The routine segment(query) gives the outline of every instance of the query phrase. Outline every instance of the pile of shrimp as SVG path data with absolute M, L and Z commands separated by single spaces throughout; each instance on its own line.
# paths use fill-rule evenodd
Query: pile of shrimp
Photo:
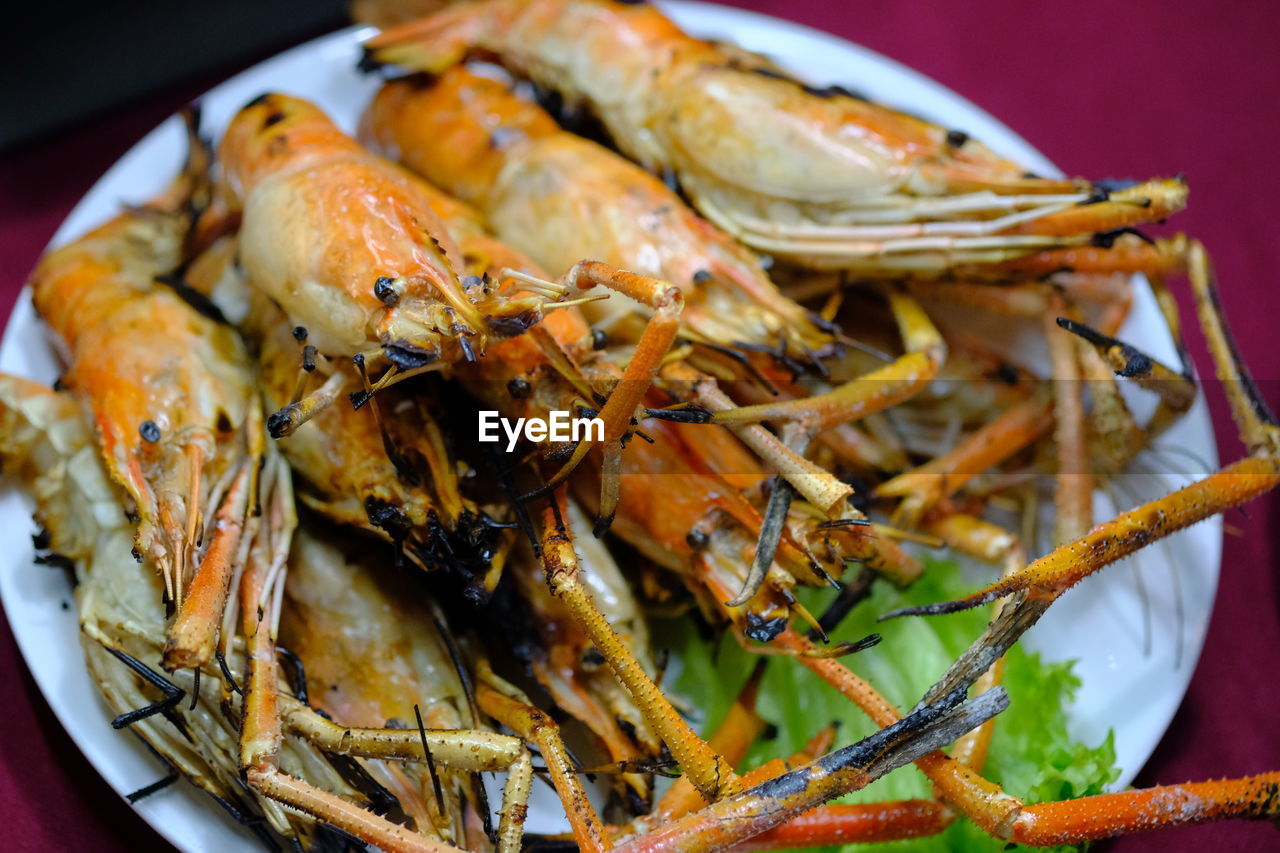
M 1003 655 L 1069 587 L 1144 546 L 1273 488 L 1280 479 L 1280 429 L 1243 369 L 1218 308 L 1208 255 L 1192 238 L 1152 241 L 1136 229 L 1186 206 L 1180 178 L 1122 185 L 1036 177 L 967 136 L 832 88 L 801 84 L 759 56 L 689 37 L 651 6 L 607 0 L 478 0 L 385 30 L 366 44 L 361 67 L 386 77 L 352 136 L 305 99 L 270 91 L 246 104 L 214 141 L 187 112 L 188 162 L 163 194 L 45 256 L 29 280 L 36 309 L 57 341 L 66 368 L 55 388 L 0 376 L 0 459 L 32 495 L 45 559 L 73 567 L 86 663 L 121 729 L 130 729 L 268 845 L 340 850 L 357 841 L 391 851 L 514 851 L 558 840 L 523 831 L 535 774 L 554 788 L 568 828 L 558 841 L 591 851 L 770 849 L 929 836 L 964 818 L 1001 840 L 1052 846 L 1182 823 L 1280 814 L 1280 773 L 1027 805 L 980 775 L 997 714 L 1016 699 L 1000 686 Z M 1178 314 L 1165 278 L 1186 278 L 1248 453 L 1219 472 L 1099 523 L 1093 497 L 1189 410 L 1198 393 L 1188 364 L 1166 365 L 1117 337 L 1132 304 L 1131 273 L 1146 272 L 1176 341 Z M 997 568 L 999 579 L 966 597 L 884 615 L 921 616 L 992 604 L 992 622 L 912 709 L 897 709 L 858 673 L 856 653 L 878 641 L 829 643 L 826 635 L 875 583 L 907 586 L 923 572 L 919 549 L 944 546 Z M 733 637 L 762 661 L 710 738 L 701 738 L 665 691 L 645 616 L 655 605 Z M 872 736 L 834 749 L 829 728 L 789 760 L 737 767 L 765 724 L 754 708 L 764 664 L 807 667 L 877 723 Z M 562 411 L 601 422 L 594 438 L 501 446 L 477 441 L 477 412 L 534 420 Z M 833 801 L 910 762 L 933 782 L 935 799 L 842 806 Z M 1048 350 L 1039 363 L 978 330 L 1013 327 Z M 809 613 L 796 593 L 804 585 L 841 589 L 827 613 Z M 1052 482 L 1053 529 L 1034 527 L 1043 481 Z M 1127 382 L 1156 401 L 1141 423 L 1121 389 Z M 506 774 L 497 804 L 480 780 L 488 771 Z

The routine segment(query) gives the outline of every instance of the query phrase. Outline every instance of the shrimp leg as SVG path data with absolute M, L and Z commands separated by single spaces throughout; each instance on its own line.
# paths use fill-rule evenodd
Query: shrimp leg
M 699 737 L 676 711 L 640 665 L 633 653 L 611 628 L 578 579 L 578 562 L 570 532 L 564 520 L 568 512 L 563 496 L 558 493 L 552 495 L 553 503 L 545 510 L 542 552 L 547 581 L 555 595 L 565 602 L 630 694 L 649 725 L 665 743 L 691 783 L 706 800 L 714 802 L 724 795 L 740 790 L 738 778 L 730 764 Z
M 933 381 L 946 356 L 946 347 L 941 335 L 915 300 L 903 292 L 892 290 L 888 294 L 889 303 L 904 341 L 907 352 L 889 365 L 846 383 L 829 392 L 809 397 L 742 407 L 713 415 L 711 422 L 725 424 L 797 421 L 811 431 L 816 432 L 878 412 L 914 395 Z
M 1211 265 L 1202 248 L 1195 244 L 1188 255 L 1188 271 L 1201 325 L 1249 455 L 1188 486 L 1122 514 L 999 581 L 960 600 L 897 610 L 883 617 L 952 612 L 1007 596 L 1013 596 L 985 631 L 928 692 L 925 702 L 971 683 L 1008 649 L 1059 596 L 1083 579 L 1151 542 L 1255 497 L 1280 484 L 1280 428 L 1240 360 L 1219 308 Z M 1004 837 L 1040 844 L 1098 838 L 1121 832 L 1192 821 L 1275 815 L 1278 773 L 1242 779 L 1157 788 L 1033 806 L 973 803 L 973 807 L 958 803 L 979 825 Z
M 601 497 L 594 534 L 601 536 L 611 523 L 618 503 L 619 458 L 623 447 L 622 440 L 630 431 L 638 409 L 677 333 L 684 301 L 679 289 L 663 281 L 613 268 L 600 262 L 584 261 L 575 265 L 563 278 L 563 283 L 583 290 L 598 286 L 607 287 L 653 308 L 654 312 L 622 376 L 598 415 L 603 424 L 604 459 Z M 593 443 L 584 441 L 577 446 L 569 459 L 540 492 L 552 489 L 563 483 L 591 449 Z M 507 273 L 519 281 L 538 281 L 532 277 L 511 270 Z
M 259 554 L 246 568 L 240 589 L 245 634 L 248 639 L 246 687 L 242 713 L 240 759 L 248 784 L 265 795 L 332 824 L 369 843 L 395 853 L 439 853 L 456 849 L 411 831 L 337 797 L 283 771 L 279 765 L 280 748 L 285 728 L 334 753 L 376 758 L 425 760 L 428 755 L 452 766 L 482 770 L 505 770 L 509 773 L 499 827 L 499 849 L 504 853 L 519 851 L 525 805 L 532 776 L 532 766 L 527 751 L 517 739 L 481 732 L 432 732 L 397 729 L 362 729 L 338 726 L 296 700 L 280 694 L 276 645 L 272 625 L 278 614 L 279 598 L 270 584 L 282 582 L 282 574 L 272 575 Z

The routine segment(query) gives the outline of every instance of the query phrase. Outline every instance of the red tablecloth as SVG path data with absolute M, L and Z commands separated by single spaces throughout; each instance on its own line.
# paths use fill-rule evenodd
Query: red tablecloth
M 1224 302 L 1243 351 L 1273 408 L 1279 406 L 1280 348 L 1276 344 L 1280 307 L 1280 242 L 1272 228 L 1269 207 L 1280 192 L 1271 146 L 1280 142 L 1280 63 L 1276 51 L 1280 4 L 1224 4 L 1208 0 L 1034 4 L 1005 0 L 980 4 L 912 0 L 890 4 L 803 0 L 740 0 L 735 3 L 831 31 L 904 62 L 945 83 L 1006 122 L 1068 172 L 1097 178 L 1187 174 L 1193 190 L 1191 207 L 1174 224 L 1208 243 L 1218 267 Z M 1221 583 L 1206 647 L 1183 707 L 1138 783 L 1148 785 L 1280 769 L 1280 732 L 1274 710 L 1280 703 L 1275 661 L 1280 642 L 1280 590 L 1275 577 L 1280 504 L 1269 499 L 1230 516 Z M 26 672 L 7 627 L 0 629 L 0 683 L 7 692 L 4 732 L 0 739 L 0 845 L 13 851 L 88 847 L 102 851 L 164 849 L 165 845 L 102 782 L 58 726 Z M 127 147 L 198 90 L 188 88 L 74 129 L 8 157 L 0 167 L 0 305 L 10 306 L 42 247 L 78 198 Z M 1269 825 L 1240 823 L 1162 832 L 1115 843 L 1116 851 L 1190 849 L 1235 851 L 1280 849 L 1280 834 Z M 1211 399 L 1224 460 L 1242 452 L 1221 399 Z M 1186 322 L 1198 362 L 1205 365 L 1200 338 L 1188 312 Z

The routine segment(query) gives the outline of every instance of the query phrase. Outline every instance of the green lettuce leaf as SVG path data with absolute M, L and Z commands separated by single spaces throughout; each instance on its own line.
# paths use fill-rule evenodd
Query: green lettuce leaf
M 1093 748 L 1073 741 L 1067 734 L 1064 710 L 1080 683 L 1069 663 L 1042 663 L 1037 655 L 1015 647 L 1008 656 L 1004 682 L 1012 705 L 997 718 L 984 775 L 1030 803 L 1096 794 L 1118 776 L 1111 736 Z M 884 636 L 882 644 L 847 659 L 848 664 L 899 708 L 911 708 L 962 650 L 983 631 L 990 614 L 985 607 L 950 615 L 876 622 L 876 617 L 896 607 L 957 598 L 973 588 L 953 561 L 928 560 L 925 575 L 905 592 L 878 581 L 872 594 L 846 618 L 832 640 L 855 640 L 876 631 Z M 757 707 L 762 717 L 776 728 L 776 733 L 752 746 L 743 767 L 796 753 L 823 725 L 839 722 L 838 746 L 871 734 L 875 727 L 858 709 L 806 669 L 779 658 L 767 667 Z M 727 635 L 713 642 L 701 637 L 688 621 L 654 623 L 654 634 L 670 647 L 682 664 L 674 685 L 704 737 L 723 717 L 756 660 Z M 873 845 L 850 845 L 850 849 L 899 853 L 933 853 L 937 851 L 1000 851 L 1010 849 L 962 817 L 939 836 Z M 894 772 L 842 801 L 865 802 L 932 797 L 931 785 L 913 765 Z M 833 591 L 809 591 L 804 604 L 820 614 Z

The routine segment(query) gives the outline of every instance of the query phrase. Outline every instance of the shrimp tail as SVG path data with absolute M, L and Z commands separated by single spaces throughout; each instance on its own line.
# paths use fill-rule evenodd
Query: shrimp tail
M 147 205 L 146 209 L 172 214 L 180 214 L 193 225 L 210 206 L 213 194 L 212 167 L 214 159 L 211 140 L 200 132 L 202 109 L 199 102 L 192 102 L 181 109 L 178 114 L 182 123 L 186 144 L 186 155 L 181 171 L 160 196 Z M 193 234 L 194 228 L 188 228 L 188 238 Z M 184 253 L 184 257 L 190 257 L 189 253 Z
M 438 73 L 462 62 L 473 50 L 474 45 L 481 43 L 483 35 L 490 25 L 485 15 L 478 14 L 470 8 L 470 3 L 444 10 L 431 16 L 386 30 L 365 44 L 357 67 L 361 72 L 371 72 L 388 65 L 400 65 L 429 73 Z

